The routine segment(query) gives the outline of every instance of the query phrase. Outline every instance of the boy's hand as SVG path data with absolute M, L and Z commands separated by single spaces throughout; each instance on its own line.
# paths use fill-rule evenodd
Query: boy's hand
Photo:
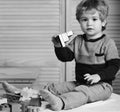
M 86 81 L 91 84 L 98 83 L 100 80 L 101 79 L 99 75 L 97 74 L 95 74 L 91 75 L 88 73 L 84 75 L 84 80 L 88 80 Z
M 61 45 L 59 39 L 58 40 L 57 35 L 55 35 L 52 37 L 52 41 L 55 47 L 61 47 Z

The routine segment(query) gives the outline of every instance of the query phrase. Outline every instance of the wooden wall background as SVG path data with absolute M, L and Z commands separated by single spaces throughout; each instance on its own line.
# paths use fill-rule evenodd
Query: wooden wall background
M 37 78 L 41 83 L 54 81 L 55 82 L 60 82 L 64 80 L 64 64 L 58 61 L 54 53 L 54 49 L 53 45 L 51 41 L 51 37 L 55 34 L 57 34 L 64 30 L 64 14 L 65 12 L 63 6 L 64 8 L 65 1 L 59 0 L 0 0 L 0 76 L 1 80 L 7 80 L 11 83 L 15 84 L 18 86 L 23 87 L 25 82 L 25 84 L 31 82 L 31 80 Z

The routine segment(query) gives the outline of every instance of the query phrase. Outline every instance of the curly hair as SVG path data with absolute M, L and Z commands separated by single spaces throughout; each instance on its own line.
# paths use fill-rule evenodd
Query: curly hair
M 109 12 L 109 7 L 107 2 L 105 1 L 107 0 L 83 0 L 77 5 L 76 10 L 76 18 L 78 21 L 79 23 L 82 14 L 86 11 L 93 9 L 96 9 L 99 13 L 99 14 L 101 21 L 102 21 L 106 20 Z M 102 29 L 104 30 L 106 26 Z

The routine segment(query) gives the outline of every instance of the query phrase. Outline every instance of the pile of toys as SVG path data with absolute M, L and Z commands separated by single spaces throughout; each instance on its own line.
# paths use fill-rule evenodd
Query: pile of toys
M 6 112 L 10 112 L 10 109 L 8 104 L 7 103 L 7 99 L 5 98 L 0 97 L 0 111 Z
M 0 107 L 0 111 L 5 112 L 40 112 L 41 110 L 41 97 L 37 91 L 27 87 L 25 89 L 24 87 L 20 93 L 12 94 L 14 93 L 7 93 L 2 96 L 2 100 L 0 101 L 3 101 L 4 98 L 4 101 L 5 102 L 1 102 Z

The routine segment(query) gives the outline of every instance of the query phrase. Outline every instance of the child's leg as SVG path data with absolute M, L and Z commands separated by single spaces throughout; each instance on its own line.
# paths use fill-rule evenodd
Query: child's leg
M 99 101 L 100 100 L 104 100 L 108 99 L 111 95 L 113 91 L 113 90 L 112 86 L 107 83 L 103 83 L 99 84 L 89 87 L 89 92 L 90 90 L 89 95 L 89 102 Z
M 103 100 L 105 100 L 109 98 L 112 92 L 112 88 L 111 85 L 110 85 L 106 83 L 100 83 L 102 84 L 97 84 L 92 86 L 88 86 L 82 85 L 78 86 L 71 92 L 65 93 L 59 96 L 59 101 L 61 98 L 61 102 L 62 101 L 64 105 L 64 109 L 69 109 L 78 107 L 89 102 L 93 102 Z M 43 95 L 48 97 L 47 98 L 48 99 L 50 100 L 46 100 L 51 104 L 52 104 L 53 100 L 55 102 L 57 102 L 58 97 L 57 99 L 56 96 L 54 95 L 55 97 L 50 97 L 52 96 L 47 93 L 47 95 L 45 94 Z M 46 99 L 46 97 L 44 97 L 45 99 Z M 54 100 L 55 99 L 57 100 Z M 60 110 L 60 107 L 59 108 Z
M 69 82 L 55 83 L 48 84 L 45 88 L 46 89 L 50 91 L 52 93 L 56 95 L 60 95 L 64 93 L 73 91 L 77 84 L 75 83 L 77 82 L 71 81 Z
M 86 103 L 87 103 L 88 99 L 88 96 L 82 92 L 78 92 L 76 91 L 65 93 L 59 96 L 57 96 L 53 94 L 47 90 L 41 90 L 40 93 L 42 95 L 43 99 L 47 101 L 49 104 L 52 110 L 58 111 L 59 110 L 66 109 L 70 109 L 81 106 L 82 105 Z
M 4 81 L 3 80 L 2 85 L 3 88 L 6 92 L 16 94 L 14 93 L 19 93 L 23 90 L 22 89 L 18 88 L 13 85 L 8 83 L 9 82 Z M 41 87 L 42 87 L 42 85 L 40 86 L 39 84 L 39 90 L 40 88 Z M 33 90 L 38 90 L 36 88 L 34 89 L 33 87 Z M 42 89 L 43 89 L 44 88 L 42 88 Z
M 40 90 L 40 93 L 43 99 L 49 103 L 49 108 L 55 111 L 62 110 L 63 105 L 63 101 L 57 96 L 53 94 L 49 91 L 45 89 L 44 90 Z
M 81 91 L 85 93 L 88 97 L 88 102 L 93 102 L 97 101 L 104 100 L 108 99 L 111 95 L 113 91 L 113 90 L 112 86 L 107 83 L 98 83 L 100 84 L 96 84 L 92 86 L 88 86 L 82 85 L 75 88 L 76 91 Z
M 10 84 L 5 81 L 1 83 L 3 84 L 2 85 L 5 91 L 9 93 L 20 93 L 21 89 L 19 89 L 14 86 Z
M 56 83 L 52 83 L 45 85 L 41 85 L 43 84 L 38 83 L 32 86 L 33 89 L 38 90 L 38 91 L 42 89 L 46 89 L 53 93 L 54 94 L 59 95 L 66 92 L 72 91 L 76 86 L 76 82 L 70 81 L 72 82 L 66 82 L 58 83 L 54 84 Z M 4 89 L 6 92 L 15 93 L 17 92 L 18 93 L 22 90 L 10 84 L 5 81 L 1 83 L 3 84 L 2 85 Z
M 73 90 L 76 86 L 76 84 L 75 83 L 71 81 L 71 82 L 56 83 L 48 83 L 47 85 L 43 85 L 39 83 L 35 84 L 37 85 L 32 85 L 31 89 L 32 88 L 36 90 L 38 90 L 45 89 L 45 88 L 50 90 L 53 91 L 59 91 L 61 94 L 61 92 L 65 92 Z M 19 91 L 22 90 L 16 87 L 11 84 L 7 83 L 9 82 L 4 81 L 3 80 L 2 85 L 6 92 L 9 92 L 14 93 L 15 91 Z

